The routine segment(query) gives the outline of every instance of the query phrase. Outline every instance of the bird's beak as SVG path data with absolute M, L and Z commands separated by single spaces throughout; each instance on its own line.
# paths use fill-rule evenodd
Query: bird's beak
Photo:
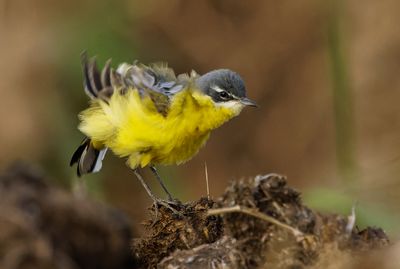
M 246 97 L 244 97 L 240 99 L 240 103 L 242 103 L 242 104 L 247 106 L 258 107 L 258 106 L 255 101 L 252 100 Z

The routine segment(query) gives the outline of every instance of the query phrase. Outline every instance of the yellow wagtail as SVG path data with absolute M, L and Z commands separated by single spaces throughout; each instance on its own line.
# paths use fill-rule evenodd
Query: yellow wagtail
M 208 139 L 211 131 L 239 114 L 244 106 L 256 106 L 255 102 L 246 97 L 246 89 L 242 78 L 236 73 L 227 69 L 214 70 L 201 76 L 192 70 L 191 75 L 185 74 L 175 75 L 173 70 L 165 64 L 154 64 L 148 66 L 136 63 L 132 64 L 123 63 L 115 70 L 110 67 L 111 60 L 108 60 L 101 72 L 97 68 L 95 58 L 88 60 L 84 52 L 82 59 L 85 92 L 91 99 L 90 106 L 79 114 L 80 122 L 79 129 L 86 137 L 73 155 L 70 164 L 77 163 L 77 172 L 78 176 L 99 171 L 102 166 L 102 161 L 108 148 L 112 150 L 118 156 L 127 158 L 127 165 L 132 169 L 150 196 L 156 203 L 163 204 L 169 207 L 164 200 L 157 199 L 136 169 L 149 166 L 171 201 L 173 199 L 165 187 L 154 166 L 159 164 L 164 165 L 179 164 L 189 160 L 195 155 Z

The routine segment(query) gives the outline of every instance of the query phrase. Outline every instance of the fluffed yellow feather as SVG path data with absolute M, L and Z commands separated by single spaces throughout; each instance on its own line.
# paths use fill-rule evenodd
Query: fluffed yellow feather
M 192 158 L 206 142 L 211 131 L 238 114 L 243 107 L 232 107 L 216 106 L 210 97 L 201 93 L 197 90 L 189 87 L 174 96 L 167 115 L 160 114 L 149 97 L 140 97 L 137 89 L 128 89 L 124 95 L 116 89 L 108 102 L 96 99 L 92 102 L 89 108 L 83 111 L 80 115 L 81 122 L 79 128 L 83 133 L 89 137 L 97 148 L 108 147 L 116 154 L 122 157 L 128 157 L 128 164 L 132 169 L 150 164 L 161 164 L 166 165 L 182 163 Z

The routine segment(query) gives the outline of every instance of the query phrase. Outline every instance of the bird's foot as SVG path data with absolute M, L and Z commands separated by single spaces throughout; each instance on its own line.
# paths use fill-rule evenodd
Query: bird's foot
M 155 223 L 158 219 L 159 207 L 165 207 L 165 208 L 170 210 L 173 214 L 180 217 L 184 217 L 183 213 L 178 210 L 177 207 L 178 209 L 181 205 L 181 203 L 180 201 L 175 199 L 173 200 L 164 200 L 159 198 L 155 198 L 154 201 L 155 219 Z

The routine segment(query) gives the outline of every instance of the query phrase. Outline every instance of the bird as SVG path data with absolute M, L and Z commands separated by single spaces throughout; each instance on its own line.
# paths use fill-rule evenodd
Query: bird
M 239 115 L 244 107 L 249 106 L 257 107 L 256 103 L 247 97 L 245 83 L 239 74 L 229 69 L 217 69 L 201 75 L 194 71 L 177 75 L 166 63 L 155 63 L 147 65 L 138 62 L 128 63 L 120 63 L 116 69 L 111 67 L 111 58 L 107 61 L 100 71 L 97 65 L 95 57 L 89 58 L 85 51 L 81 56 L 84 89 L 90 100 L 89 107 L 78 114 L 80 122 L 78 129 L 86 136 L 73 154 L 70 163 L 71 167 L 77 163 L 77 176 L 101 171 L 103 159 L 107 151 L 111 150 L 115 155 L 126 159 L 127 166 L 131 168 L 149 195 L 153 199 L 154 203 L 164 205 L 173 210 L 169 203 L 174 200 L 157 172 L 156 165 L 179 165 L 191 159 L 204 146 L 212 131 L 231 119 Z M 168 201 L 156 197 L 140 174 L 139 169 L 149 167 L 168 196 Z

